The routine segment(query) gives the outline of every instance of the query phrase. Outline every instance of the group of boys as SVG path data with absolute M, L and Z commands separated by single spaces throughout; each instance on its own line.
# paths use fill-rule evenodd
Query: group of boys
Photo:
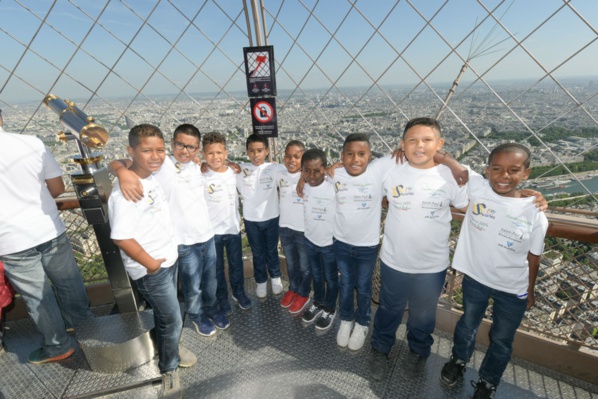
M 129 134 L 129 153 L 133 161 L 112 161 L 111 168 L 119 178 L 109 202 L 112 237 L 121 249 L 128 272 L 154 310 L 161 372 L 176 392 L 178 385 L 177 367 L 195 364 L 195 356 L 179 345 L 182 324 L 176 293 L 178 266 L 187 315 L 199 334 L 209 336 L 229 326 L 228 316 L 231 312 L 224 273 L 224 248 L 226 248 L 233 298 L 243 310 L 252 307 L 243 287 L 238 189 L 242 199 L 243 217 L 252 255 L 257 298 L 266 298 L 268 275 L 274 295 L 283 293 L 277 246 L 280 236 L 290 284 L 280 303 L 294 315 L 303 312 L 302 319 L 324 331 L 333 325 L 339 300 L 340 325 L 337 334 L 337 345 L 354 350 L 363 348 L 371 318 L 372 276 L 378 255 L 382 201 L 385 196 L 389 206 L 380 253 L 381 271 L 380 305 L 373 322 L 371 376 L 380 381 L 385 375 L 389 353 L 396 339 L 396 332 L 408 303 L 407 338 L 413 367 L 421 367 L 430 354 L 437 305 L 449 263 L 450 205 L 467 212 L 452 267 L 465 273 L 463 285 L 464 313 L 456 328 L 453 355 L 442 370 L 441 381 L 452 387 L 461 376 L 473 352 L 476 332 L 491 297 L 494 301 L 494 319 L 490 346 L 480 370 L 475 397 L 492 397 L 510 358 L 514 334 L 528 305 L 533 305 L 533 289 L 547 225 L 545 216 L 516 188 L 529 174 L 530 151 L 518 144 L 499 145 L 490 155 L 485 179 L 469 170 L 470 182 L 462 187 L 468 171 L 441 149 L 444 143 L 437 121 L 425 117 L 407 122 L 400 145 L 408 162 L 398 166 L 390 156 L 373 161 L 367 134 L 351 134 L 346 138 L 341 155 L 343 167 L 326 179 L 327 158 L 320 149 L 306 150 L 302 142 L 291 140 L 285 148 L 284 165 L 266 162 L 269 153 L 268 140 L 260 135 L 249 135 L 245 146 L 251 163 L 240 163 L 240 174 L 227 167 L 225 137 L 213 132 L 203 136 L 203 157 L 209 168 L 203 175 L 194 160 L 200 149 L 200 133 L 193 125 L 180 125 L 173 134 L 171 156 L 167 156 L 162 132 L 153 125 L 138 125 Z M 314 295 L 310 306 L 312 283 Z

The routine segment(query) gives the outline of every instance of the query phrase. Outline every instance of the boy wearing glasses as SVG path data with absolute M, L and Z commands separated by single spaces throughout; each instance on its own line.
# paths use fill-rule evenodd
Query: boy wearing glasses
M 216 332 L 215 328 L 224 330 L 231 324 L 225 314 L 217 308 L 216 297 L 217 282 L 216 275 L 216 253 L 213 229 L 210 220 L 206 200 L 204 196 L 204 180 L 199 167 L 193 161 L 200 148 L 200 131 L 192 124 L 182 124 L 175 129 L 171 144 L 173 153 L 165 158 L 164 163 L 154 174 L 165 192 L 172 217 L 178 248 L 180 279 L 188 317 L 199 334 L 206 337 L 213 336 Z M 139 184 L 139 179 L 128 171 L 122 161 L 112 161 L 109 169 L 118 176 L 121 190 L 127 200 L 137 201 L 143 197 L 143 191 Z

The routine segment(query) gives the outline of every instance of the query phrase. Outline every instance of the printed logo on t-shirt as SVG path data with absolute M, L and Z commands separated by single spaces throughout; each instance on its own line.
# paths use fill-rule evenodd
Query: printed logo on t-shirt
M 206 190 L 208 194 L 213 195 L 215 194 L 223 191 L 222 186 L 213 183 L 206 186 Z
M 513 230 L 505 228 L 501 228 L 498 234 L 501 236 L 506 238 L 514 242 L 521 243 L 525 236 L 524 232 L 520 230 Z
M 242 171 L 243 177 L 247 177 L 251 175 L 251 171 L 247 168 L 244 168 Z
M 509 240 L 504 241 L 506 242 L 500 243 L 499 242 L 498 246 L 505 249 L 510 252 L 515 252 L 515 249 L 513 248 L 514 244 L 514 242 Z
M 495 213 L 496 215 L 496 211 L 490 208 L 488 208 L 486 204 L 478 202 L 477 202 L 472 205 L 471 211 L 472 210 L 473 215 L 482 217 L 487 218 L 494 219 L 496 218 Z
M 335 192 L 337 193 L 347 191 L 348 189 L 346 184 L 339 181 L 336 181 L 334 184 Z
M 403 197 L 406 196 L 412 196 L 414 195 L 413 188 L 411 187 L 405 187 L 402 185 L 399 185 L 392 187 L 392 197 L 397 198 Z
M 289 181 L 288 181 L 284 179 L 280 179 L 279 182 L 279 186 L 282 190 L 282 188 L 285 188 L 289 187 Z

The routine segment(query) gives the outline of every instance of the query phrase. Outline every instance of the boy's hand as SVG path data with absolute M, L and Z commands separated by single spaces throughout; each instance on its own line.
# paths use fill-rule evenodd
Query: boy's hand
M 548 203 L 545 197 L 539 192 L 534 190 L 528 189 L 522 189 L 524 190 L 519 190 L 519 194 L 523 197 L 529 197 L 534 196 L 535 198 L 534 203 L 539 210 L 543 212 L 547 209 L 548 205 Z
M 299 197 L 303 198 L 304 195 L 303 190 L 303 189 L 305 185 L 305 180 L 302 178 L 301 177 L 298 181 L 296 188 L 296 192 Z
M 534 291 L 532 290 L 530 291 L 528 291 L 528 295 L 527 310 L 531 309 L 534 306 L 535 302 L 535 298 Z
M 144 197 L 143 192 L 143 187 L 137 175 L 133 172 L 128 169 L 124 168 L 118 171 L 118 180 L 121 191 L 125 199 L 128 201 L 138 202 Z
M 200 157 L 197 155 L 192 161 L 196 164 L 200 166 L 202 166 L 202 162 Z M 204 172 L 203 168 L 201 171 Z
M 334 178 L 334 171 L 336 168 L 340 168 L 344 167 L 344 164 L 342 162 L 338 161 L 326 168 L 326 174 L 332 178 L 333 176 Z
M 451 168 L 452 173 L 454 178 L 458 184 L 460 186 L 461 186 L 465 185 L 468 181 L 468 169 L 463 166 L 459 164 L 460 168 Z
M 231 162 L 227 160 L 225 163 L 228 167 L 229 167 L 237 174 L 241 172 L 241 168 L 240 167 L 237 163 Z
M 396 164 L 402 164 L 406 162 L 407 160 L 405 156 L 405 152 L 402 149 L 398 148 L 399 149 L 395 149 L 391 155 L 391 159 L 396 159 Z
M 207 173 L 209 171 L 209 167 L 207 163 L 206 162 L 202 162 L 197 164 L 200 166 L 201 173 Z M 197 159 L 199 159 L 198 157 Z M 195 163 L 195 160 L 194 161 Z
M 150 265 L 146 267 L 147 269 L 147 274 L 151 275 L 156 273 L 158 272 L 160 268 L 162 263 L 166 261 L 166 259 L 165 258 L 161 258 L 159 259 L 155 259 L 155 261 Z

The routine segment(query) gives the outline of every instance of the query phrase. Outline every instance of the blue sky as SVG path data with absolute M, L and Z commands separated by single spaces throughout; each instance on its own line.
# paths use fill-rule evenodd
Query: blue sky
M 370 85 L 373 78 L 383 84 L 415 85 L 423 76 L 431 84 L 452 82 L 469 51 L 472 41 L 471 33 L 476 23 L 480 24 L 475 33 L 479 44 L 491 32 L 483 48 L 504 39 L 491 54 L 473 59 L 470 68 L 463 78 L 464 82 L 475 79 L 474 71 L 490 80 L 521 78 L 539 80 L 545 74 L 542 66 L 558 78 L 598 75 L 598 2 L 594 0 L 573 0 L 568 7 L 563 0 L 450 0 L 402 1 L 388 0 L 295 0 L 277 1 L 265 0 L 269 43 L 274 45 L 278 68 L 277 79 L 280 89 L 291 89 L 298 83 L 304 89 L 329 87 L 333 81 L 339 86 Z M 101 96 L 133 96 L 138 89 L 150 94 L 176 93 L 182 89 L 188 92 L 204 92 L 244 90 L 244 76 L 238 68 L 242 61 L 242 47 L 249 45 L 241 0 L 201 1 L 172 1 L 140 0 L 116 1 L 78 1 L 1 0 L 0 9 L 0 101 L 11 102 L 39 98 L 48 91 L 68 93 L 65 97 L 87 97 L 96 90 Z M 503 27 L 498 26 L 485 9 L 492 10 L 496 7 Z M 527 52 L 518 46 L 506 30 L 523 42 Z M 147 25 L 138 31 L 146 17 Z M 330 40 L 330 32 L 335 32 L 335 39 Z M 59 73 L 67 65 L 66 74 Z M 99 14 L 98 24 L 92 25 Z M 46 25 L 40 22 L 47 16 Z

